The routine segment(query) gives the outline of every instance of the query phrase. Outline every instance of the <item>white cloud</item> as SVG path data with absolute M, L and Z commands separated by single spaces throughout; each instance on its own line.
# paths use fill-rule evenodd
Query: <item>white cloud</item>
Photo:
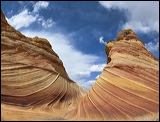
M 12 14 L 13 12 L 13 10 L 10 11 L 9 10 L 7 14 Z
M 91 72 L 102 72 L 103 68 L 107 65 L 105 64 L 101 64 L 97 65 L 93 65 L 90 69 Z
M 19 4 L 23 4 L 23 1 L 18 1 Z
M 147 33 L 151 31 L 155 31 L 159 33 L 159 1 L 100 1 L 99 3 L 106 8 L 111 9 L 111 8 L 116 9 L 123 10 L 125 11 L 125 15 L 127 19 L 127 21 L 123 26 L 122 24 L 122 29 L 127 28 L 131 28 L 136 32 L 140 32 Z
M 96 80 L 90 80 L 86 82 L 82 81 L 78 82 L 78 84 L 82 87 L 87 90 L 89 90 L 92 85 L 93 85 Z
M 49 4 L 49 2 L 44 1 L 40 1 L 35 4 L 33 6 L 34 9 L 33 10 L 34 13 L 39 12 L 39 10 L 43 8 L 47 8 Z
M 91 72 L 89 71 L 81 71 L 77 73 L 77 76 L 80 77 L 84 78 L 85 77 L 90 77 Z
M 102 39 L 105 37 L 100 37 L 99 40 L 99 42 L 106 45 L 106 42 Z
M 80 77 L 90 77 L 92 72 L 102 72 L 104 67 L 107 65 L 105 64 L 95 64 L 97 65 L 93 65 L 89 68 L 84 71 L 79 72 L 78 75 Z
M 146 44 L 145 45 L 145 46 L 148 50 L 154 54 L 154 53 L 158 53 L 159 51 L 159 42 L 150 42 Z
M 31 24 L 36 21 L 37 17 L 38 16 L 33 16 L 29 11 L 28 13 L 28 9 L 24 9 L 23 11 L 18 14 L 13 16 L 10 18 L 8 18 L 8 23 L 15 27 L 17 29 L 19 29 L 23 27 L 27 27 Z
M 106 65 L 102 64 L 96 65 L 93 65 L 97 63 L 97 59 L 98 60 L 101 58 L 95 55 L 85 54 L 78 50 L 74 48 L 74 47 L 71 42 L 71 40 L 67 38 L 68 37 L 64 35 L 59 33 L 43 32 L 44 31 L 35 32 L 31 30 L 27 30 L 29 31 L 22 31 L 23 34 L 27 36 L 32 37 L 39 36 L 37 37 L 45 38 L 51 43 L 52 47 L 53 50 L 58 54 L 60 58 L 63 62 L 64 66 L 65 67 L 67 72 L 71 79 L 72 79 L 76 82 L 80 84 L 85 81 L 86 81 L 86 78 L 90 77 L 91 72 L 98 72 L 102 71 L 103 68 L 102 67 Z
M 96 79 L 98 79 L 100 75 L 98 75 L 97 74 Z
M 33 9 L 34 7 L 33 11 L 28 11 L 28 9 L 25 9 L 21 11 L 21 12 L 16 15 L 14 15 L 10 18 L 8 18 L 8 20 L 9 24 L 10 24 L 17 29 L 21 29 L 23 27 L 29 27 L 32 23 L 37 22 L 37 23 L 42 25 L 42 27 L 47 28 L 51 27 L 56 23 L 51 19 L 53 18 L 50 18 L 46 20 L 43 16 L 39 14 L 39 9 L 40 11 L 43 7 L 43 9 L 48 7 L 49 3 L 50 2 L 40 1 L 38 2 L 35 3 L 35 4 L 32 2 L 29 3 L 32 4 L 33 4 Z M 23 3 L 24 5 L 24 2 L 18 2 L 21 4 Z
M 55 23 L 56 22 L 52 22 L 54 21 L 50 18 L 46 20 L 42 20 L 42 25 L 44 28 L 48 28 L 53 26 Z
M 6 16 L 7 23 L 9 20 Z

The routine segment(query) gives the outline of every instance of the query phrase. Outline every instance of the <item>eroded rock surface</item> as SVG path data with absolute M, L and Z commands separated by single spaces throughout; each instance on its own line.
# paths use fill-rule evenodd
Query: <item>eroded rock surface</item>
M 6 20 L 3 13 L 1 11 L 1 106 L 2 108 L 1 112 L 2 120 L 63 120 L 64 118 L 63 116 L 71 110 L 75 108 L 79 102 L 81 98 L 85 95 L 86 91 L 68 77 L 62 62 L 59 58 L 57 54 L 51 49 L 51 45 L 49 44 L 48 40 L 41 38 L 36 37 L 32 38 L 26 37 L 18 31 L 9 25 Z
M 3 13 L 1 11 L 1 108 L 1 120 L 29 120 L 41 120 L 39 121 L 49 120 L 100 120 L 158 120 L 159 108 L 159 61 L 146 49 L 144 44 L 131 29 L 122 30 L 118 35 L 115 41 L 109 41 L 106 46 L 106 52 L 108 61 L 101 74 L 88 92 L 82 88 L 69 78 L 61 61 L 58 56 L 51 48 L 51 46 L 47 40 L 37 37 L 32 38 L 26 37 L 7 23 Z
M 93 85 L 87 94 L 82 100 L 78 106 L 71 114 L 73 115 L 71 120 L 99 120 L 114 121 L 119 120 L 123 121 L 128 120 L 159 120 L 159 61 L 146 49 L 144 44 L 136 35 L 131 29 L 125 29 L 120 32 L 117 37 L 115 41 L 109 41 L 106 46 L 106 52 L 108 59 L 108 63 L 104 68 L 102 73 L 97 80 Z

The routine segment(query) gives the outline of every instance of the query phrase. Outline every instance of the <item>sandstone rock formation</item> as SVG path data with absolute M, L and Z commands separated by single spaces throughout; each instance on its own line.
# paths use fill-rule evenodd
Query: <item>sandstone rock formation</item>
M 59 58 L 57 54 L 51 49 L 51 46 L 47 40 L 40 38 L 36 37 L 34 38 L 30 38 L 26 37 L 9 25 L 6 20 L 2 12 L 1 13 L 1 94 L 2 120 L 50 120 L 63 119 L 63 116 L 69 111 L 76 107 L 80 99 L 85 95 L 86 91 L 82 88 L 76 83 L 69 78 L 63 66 L 62 62 Z
M 159 108 L 159 61 L 146 49 L 144 44 L 131 29 L 122 30 L 118 35 L 115 41 L 109 41 L 106 46 L 106 52 L 108 60 L 107 64 L 104 68 L 102 73 L 89 91 L 83 89 L 70 79 L 66 72 L 62 62 L 57 55 L 51 48 L 51 46 L 47 40 L 38 37 L 32 38 L 26 37 L 9 25 L 6 20 L 2 12 L 1 13 L 1 90 L 1 120 L 41 120 L 39 121 L 48 120 L 98 120 L 158 120 Z
M 159 108 L 159 61 L 146 49 L 144 44 L 136 35 L 131 29 L 125 29 L 120 32 L 117 36 L 116 41 L 109 41 L 106 46 L 106 53 L 109 60 L 107 65 L 104 68 L 102 73 L 83 99 L 75 110 L 71 112 L 72 118 L 71 120 L 99 120 L 114 121 L 118 120 L 122 121 L 129 120 L 158 120 Z M 128 31 L 128 34 L 124 34 Z

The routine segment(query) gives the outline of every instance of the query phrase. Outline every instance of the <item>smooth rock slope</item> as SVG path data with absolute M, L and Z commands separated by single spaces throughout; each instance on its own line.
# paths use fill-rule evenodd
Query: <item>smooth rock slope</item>
M 68 112 L 77 106 L 77 104 L 84 95 L 85 95 L 86 91 L 68 77 L 62 62 L 59 58 L 57 54 L 51 49 L 51 46 L 47 40 L 40 38 L 36 37 L 32 38 L 26 37 L 9 25 L 6 20 L 3 13 L 1 11 L 1 104 L 2 110 L 1 108 L 2 115 L 1 113 L 2 120 L 51 120 L 64 119 L 63 116 Z
M 97 80 L 93 85 L 86 95 L 78 105 L 78 106 L 75 110 L 71 112 L 72 117 L 68 116 L 72 120 L 92 120 L 121 121 L 130 120 L 128 121 L 141 120 L 159 120 L 159 61 L 146 49 L 144 44 L 136 35 L 131 29 L 123 29 L 118 35 L 115 41 L 109 41 L 106 46 L 106 52 L 108 60 L 107 64 L 104 68 L 102 73 Z
M 130 120 L 159 120 L 159 60 L 157 59 L 146 49 L 144 44 L 131 29 L 123 29 L 118 35 L 115 41 L 109 41 L 106 46 L 105 50 L 107 55 L 108 61 L 101 74 L 88 92 L 82 88 L 76 83 L 70 79 L 66 72 L 62 62 L 57 55 L 51 48 L 51 46 L 47 40 L 38 37 L 30 38 L 25 36 L 8 24 L 2 11 L 1 12 L 1 121 L 14 121 L 12 120 L 21 121 L 30 121 L 28 120 L 37 121 L 43 121 L 50 120 L 54 121 L 61 120 L 94 120 L 98 121 L 99 120 L 114 121 L 119 120 L 123 121 Z

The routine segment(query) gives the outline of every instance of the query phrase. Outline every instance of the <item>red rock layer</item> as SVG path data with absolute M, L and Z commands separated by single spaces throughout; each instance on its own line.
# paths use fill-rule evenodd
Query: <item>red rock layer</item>
M 99 120 L 114 121 L 119 120 L 123 121 L 128 120 L 158 120 L 159 110 L 159 61 L 146 49 L 144 44 L 135 34 L 131 29 L 125 29 L 120 32 L 117 37 L 117 41 L 109 41 L 106 46 L 106 50 L 107 56 L 109 60 L 101 75 L 100 75 L 98 79 L 93 85 L 87 94 L 82 100 L 78 106 L 75 110 L 71 112 L 71 116 L 67 116 L 73 120 Z M 129 34 L 124 35 L 125 31 L 129 31 Z
M 47 40 L 40 38 L 36 37 L 32 38 L 28 38 L 23 35 L 8 24 L 2 12 L 1 13 L 1 104 L 2 110 L 1 108 L 2 115 L 1 113 L 2 120 L 52 120 L 63 119 L 63 116 L 69 111 L 76 107 L 80 99 L 85 95 L 86 91 L 69 78 L 63 66 L 63 64 L 56 53 L 51 49 L 51 46 Z
M 1 112 L 2 112 L 1 116 L 3 121 L 8 120 L 33 120 L 78 120 L 123 120 L 158 120 L 159 108 L 159 61 L 146 49 L 144 44 L 131 29 L 122 30 L 118 35 L 115 41 L 109 41 L 106 46 L 106 52 L 108 60 L 107 64 L 104 68 L 102 73 L 87 93 L 86 91 L 69 78 L 58 55 L 51 49 L 51 46 L 47 40 L 38 37 L 32 38 L 26 37 L 9 25 L 5 19 L 3 13 L 1 13 L 1 90 Z

